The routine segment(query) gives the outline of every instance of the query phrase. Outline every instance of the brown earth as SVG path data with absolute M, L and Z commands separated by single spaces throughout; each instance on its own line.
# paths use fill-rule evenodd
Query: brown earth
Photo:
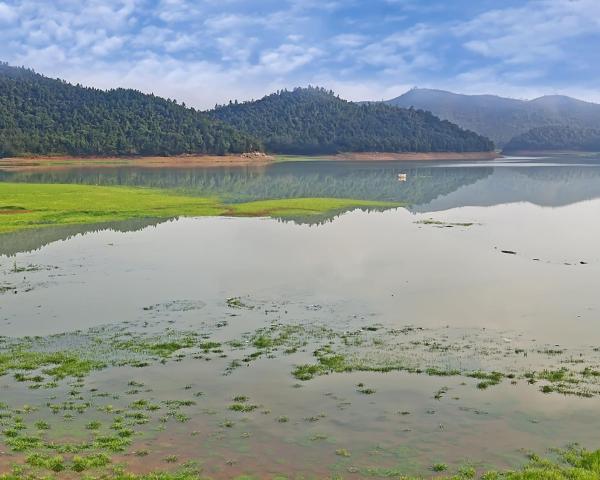
M 227 167 L 250 166 L 259 166 L 266 165 L 274 161 L 274 157 L 260 153 L 245 153 L 247 154 L 218 156 L 214 155 L 187 155 L 163 157 L 158 156 L 138 157 L 88 157 L 54 156 L 0 158 L 0 170 L 9 171 L 21 171 L 36 170 L 42 168 L 46 170 L 58 170 L 75 167 L 88 168 L 131 166 L 149 168 L 166 168 Z
M 20 214 L 31 213 L 31 210 L 21 209 L 0 209 L 0 215 L 7 215 Z

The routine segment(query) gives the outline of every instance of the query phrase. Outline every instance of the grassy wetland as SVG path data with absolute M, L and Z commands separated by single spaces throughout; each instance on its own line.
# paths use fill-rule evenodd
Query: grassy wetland
M 185 196 L 173 191 L 141 188 L 103 187 L 80 185 L 32 184 L 0 183 L 0 213 L 2 220 L 0 227 L 0 234 L 22 230 L 54 226 L 88 224 L 145 218 L 167 219 L 183 216 L 276 216 L 284 218 L 298 216 L 316 216 L 359 207 L 368 208 L 388 208 L 400 205 L 387 202 L 333 198 L 301 198 L 266 200 L 232 204 L 226 204 L 214 197 Z
M 574 164 L 527 166 L 500 164 L 439 166 L 318 163 L 275 164 L 266 170 L 172 171 L 137 172 L 129 170 L 22 172 L 2 177 L 0 235 L 0 478 L 6 480 L 36 478 L 137 479 L 314 478 L 591 479 L 600 477 L 596 414 L 600 405 L 600 348 L 597 323 L 600 304 L 593 286 L 600 277 L 596 223 L 600 198 L 592 181 L 598 167 Z M 556 196 L 539 195 L 553 185 Z M 398 173 L 408 173 L 407 182 L 398 182 Z

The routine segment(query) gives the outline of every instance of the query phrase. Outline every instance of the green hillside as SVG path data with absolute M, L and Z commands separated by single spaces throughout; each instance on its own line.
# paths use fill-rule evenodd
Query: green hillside
M 281 91 L 255 101 L 218 106 L 208 113 L 213 119 L 218 119 L 260 140 L 269 152 L 297 154 L 376 151 L 381 152 L 450 152 L 488 151 L 493 149 L 493 143 L 486 138 L 439 119 L 430 113 L 412 109 L 401 109 L 382 104 L 359 104 L 343 100 L 327 90 L 309 87 Z
M 45 77 L 27 69 L 11 67 L 6 64 L 0 64 L 0 157 L 12 156 L 57 154 L 76 155 L 171 155 L 187 153 L 225 154 L 256 150 L 260 145 L 248 136 L 240 133 L 231 127 L 207 118 L 205 114 L 175 102 L 129 89 L 101 90 L 72 85 L 64 81 Z

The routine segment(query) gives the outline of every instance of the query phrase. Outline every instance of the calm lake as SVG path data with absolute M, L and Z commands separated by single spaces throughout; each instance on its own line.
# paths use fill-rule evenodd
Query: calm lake
M 345 211 L 317 218 L 214 218 L 147 219 L 104 225 L 62 227 L 0 235 L 0 354 L 24 348 L 37 352 L 66 351 L 104 365 L 74 380 L 68 377 L 55 381 L 15 378 L 12 373 L 0 377 L 0 411 L 36 407 L 23 415 L 28 433 L 58 444 L 89 443 L 100 433 L 110 435 L 119 416 L 132 430 L 124 449 L 110 450 L 113 463 L 124 462 L 132 472 L 174 468 L 194 460 L 212 478 L 230 478 L 236 475 L 363 478 L 431 474 L 432 464 L 445 463 L 451 472 L 470 464 L 477 469 L 515 467 L 528 461 L 524 452 L 546 453 L 574 442 L 598 449 L 597 420 L 600 399 L 600 157 L 558 157 L 508 158 L 483 162 L 288 162 L 260 168 L 168 169 L 118 167 L 50 169 L 0 173 L 0 181 L 138 186 L 173 189 L 192 195 L 216 195 L 230 202 L 299 197 L 336 197 L 401 202 L 405 208 Z M 0 435 L 0 472 L 25 454 L 4 447 Z M 40 433 L 33 425 L 42 419 L 50 425 Z M 0 416 L 5 426 L 15 419 Z M 101 426 L 89 429 L 91 419 Z

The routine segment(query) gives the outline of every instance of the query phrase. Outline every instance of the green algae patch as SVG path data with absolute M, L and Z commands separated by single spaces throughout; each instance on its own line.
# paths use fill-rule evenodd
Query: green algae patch
M 22 230 L 64 225 L 93 224 L 142 218 L 168 219 L 183 216 L 268 216 L 284 218 L 307 217 L 339 213 L 355 208 L 366 208 L 381 209 L 402 206 L 397 203 L 335 198 L 312 198 L 278 199 L 229 204 L 216 197 L 202 197 L 182 194 L 176 191 L 144 188 L 95 186 L 91 185 L 56 184 L 0 183 L 0 205 L 9 205 L 10 209 L 3 209 L 0 221 L 0 234 Z

